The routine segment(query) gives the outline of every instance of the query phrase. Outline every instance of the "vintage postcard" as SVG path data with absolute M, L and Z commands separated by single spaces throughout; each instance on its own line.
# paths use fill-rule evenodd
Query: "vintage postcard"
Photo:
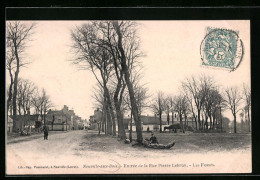
M 110 20 L 98 21 L 6 21 L 6 175 L 62 174 L 176 174 L 221 173 L 252 173 L 251 114 L 250 39 L 250 20 L 223 20 L 147 21 Z

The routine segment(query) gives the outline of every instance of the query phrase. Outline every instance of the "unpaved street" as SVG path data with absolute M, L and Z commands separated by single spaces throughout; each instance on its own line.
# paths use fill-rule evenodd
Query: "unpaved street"
M 69 131 L 49 135 L 49 140 L 45 140 L 41 137 L 33 140 L 7 144 L 7 171 L 14 171 L 18 174 L 24 174 L 25 172 L 38 174 L 61 173 L 67 174 L 74 173 L 86 174 L 93 173 L 134 173 L 143 172 L 142 168 L 133 167 L 136 165 L 145 164 L 152 166 L 144 171 L 150 173 L 156 173 L 159 165 L 166 172 L 178 173 L 193 172 L 220 172 L 228 169 L 232 163 L 237 171 L 242 170 L 246 171 L 250 170 L 251 164 L 251 149 L 241 141 L 236 143 L 233 149 L 227 148 L 222 149 L 214 139 L 216 135 L 210 137 L 203 135 L 175 135 L 176 144 L 172 149 L 168 150 L 148 149 L 140 147 L 133 147 L 120 141 L 115 138 L 99 135 L 94 131 Z M 167 165 L 177 163 L 176 167 L 184 165 L 185 168 L 171 168 Z M 194 167 L 194 165 L 203 163 L 208 167 Z M 166 143 L 166 138 L 162 139 L 159 135 L 159 141 Z M 205 146 L 206 138 L 210 139 L 210 144 Z M 246 163 L 239 163 L 242 158 L 246 159 Z M 164 136 L 172 136 L 175 134 L 161 134 Z M 244 146 L 240 149 L 236 146 L 240 144 Z M 145 137 L 151 134 L 144 134 Z M 225 144 L 223 140 L 220 143 Z M 102 168 L 94 168 L 99 166 Z M 110 167 L 107 171 L 106 167 Z M 248 140 L 244 138 L 244 141 Z M 224 164 L 230 164 L 227 166 Z M 242 135 L 238 140 L 241 139 Z M 207 148 L 204 147 L 211 146 Z M 215 147 L 220 147 L 219 149 Z

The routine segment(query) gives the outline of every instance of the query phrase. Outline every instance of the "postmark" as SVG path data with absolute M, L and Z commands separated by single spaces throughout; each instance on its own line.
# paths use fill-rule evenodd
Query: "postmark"
M 232 71 L 236 70 L 239 66 L 243 58 L 244 51 L 243 47 L 243 43 L 239 36 L 239 32 L 227 29 L 215 28 L 207 27 L 207 30 L 206 35 L 203 40 L 200 47 L 200 51 L 202 63 L 202 66 L 206 67 L 215 68 L 219 69 Z

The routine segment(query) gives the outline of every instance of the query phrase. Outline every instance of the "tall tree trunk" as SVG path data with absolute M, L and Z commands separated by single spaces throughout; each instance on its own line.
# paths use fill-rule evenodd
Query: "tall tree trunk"
M 111 113 L 112 125 L 112 132 L 113 136 L 116 136 L 116 125 L 115 116 L 112 105 L 113 104 L 109 105 L 110 113 Z
M 123 122 L 123 117 L 121 111 L 121 105 L 119 101 L 118 97 L 120 90 L 121 85 L 121 81 L 119 78 L 116 90 L 114 94 L 114 102 L 116 110 L 116 113 L 118 125 L 118 135 L 122 140 L 125 139 L 126 139 L 126 135 Z
M 159 112 L 159 116 L 160 126 L 160 134 L 162 131 L 162 114 L 163 113 Z
M 195 126 L 196 130 L 198 130 L 197 125 L 197 119 L 195 114 L 194 111 L 192 111 L 194 120 L 195 122 Z
M 98 134 L 100 135 L 101 125 L 100 121 L 98 124 L 98 132 L 99 130 Z
M 130 125 L 129 138 L 130 142 L 132 142 L 132 111 L 131 109 L 131 114 Z
M 103 118 L 101 125 L 101 131 L 104 132 L 105 131 L 104 128 L 104 120 Z
M 21 115 L 21 105 L 22 104 L 18 103 L 18 111 L 20 117 Z
M 186 112 L 184 116 L 185 118 L 185 130 L 188 125 Z
M 172 126 L 174 123 L 174 112 L 172 112 Z
M 208 116 L 209 115 L 205 114 L 205 118 L 204 129 L 208 129 Z
M 105 116 L 104 114 L 105 117 L 104 122 L 104 127 L 105 135 L 107 135 L 107 118 L 108 120 L 107 115 L 106 107 L 104 107 Z
M 7 115 L 9 113 L 9 109 L 11 104 L 12 97 L 13 85 L 14 81 L 13 83 L 13 77 L 10 69 L 9 72 L 9 73 L 11 81 L 9 88 L 9 90 L 7 102 Z
M 18 74 L 16 71 L 14 81 L 14 85 L 13 100 L 13 115 L 16 116 L 17 114 L 17 102 L 16 104 L 17 100 L 17 88 L 18 78 Z
M 122 44 L 122 36 L 120 28 L 118 24 L 118 21 L 114 21 L 114 24 L 116 32 L 118 36 L 118 46 L 121 56 L 121 64 L 122 70 L 125 76 L 125 81 L 127 85 L 130 97 L 131 105 L 135 123 L 136 126 L 137 140 L 138 143 L 142 144 L 143 139 L 142 135 L 141 124 L 140 115 L 139 117 L 138 109 L 134 95 L 133 85 L 131 81 L 130 80 L 130 76 L 128 68 L 126 63 L 126 59 L 124 50 Z
M 170 116 L 168 111 L 167 116 L 167 120 L 168 126 L 170 121 Z
M 220 116 L 221 128 L 221 133 L 223 130 L 223 121 L 222 117 L 221 106 L 220 108 Z
M 110 130 L 112 135 L 113 133 L 113 136 L 116 136 L 116 130 L 115 117 L 111 101 L 110 95 L 107 87 L 106 86 L 105 82 L 104 85 L 104 90 L 106 98 L 106 104 L 108 108 L 110 119 L 108 119 L 108 123 L 107 125 L 108 131 L 108 135 L 109 133 L 110 135 Z M 111 130 L 110 129 L 111 127 Z
M 123 121 L 123 117 L 121 112 L 120 105 L 118 104 L 118 100 L 116 103 L 115 101 L 116 111 L 118 126 L 118 134 L 121 139 L 125 139 L 126 137 L 124 126 Z
M 180 123 L 182 130 L 183 133 L 185 133 L 182 119 L 182 115 L 183 114 L 179 113 Z
M 236 124 L 236 115 L 237 114 L 233 113 L 234 119 L 234 133 L 237 133 Z
M 14 52 L 16 60 L 16 70 L 14 80 L 14 85 L 13 100 L 13 115 L 16 116 L 17 112 L 16 114 L 17 107 L 16 103 L 17 99 L 17 92 L 18 80 L 20 65 L 20 60 L 18 55 L 17 44 L 15 39 L 14 42 Z
M 213 128 L 214 130 L 217 126 L 217 120 L 215 116 L 213 115 L 212 114 L 213 124 Z
M 107 122 L 107 133 L 108 135 L 112 135 L 112 124 L 111 117 L 111 113 L 109 109 L 108 104 L 106 104 L 106 108 Z
M 107 125 L 106 127 L 107 120 L 107 116 L 106 101 L 106 97 L 104 92 L 103 94 L 103 110 L 101 111 L 103 111 L 102 115 L 103 117 L 104 127 L 105 135 L 107 135 L 107 127 L 106 129 Z
M 249 113 L 250 109 L 249 104 L 248 106 L 248 114 L 247 112 L 248 116 L 248 126 L 249 130 L 248 128 L 249 132 L 251 132 L 251 128 L 250 117 L 250 111 Z
M 201 126 L 200 115 L 200 109 L 198 109 L 198 120 L 199 130 L 201 130 Z

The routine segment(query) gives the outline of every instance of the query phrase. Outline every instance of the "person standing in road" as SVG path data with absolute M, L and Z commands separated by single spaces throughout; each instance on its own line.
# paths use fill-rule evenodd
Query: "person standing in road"
M 48 140 L 48 126 L 44 125 L 43 127 L 44 135 L 44 140 Z

